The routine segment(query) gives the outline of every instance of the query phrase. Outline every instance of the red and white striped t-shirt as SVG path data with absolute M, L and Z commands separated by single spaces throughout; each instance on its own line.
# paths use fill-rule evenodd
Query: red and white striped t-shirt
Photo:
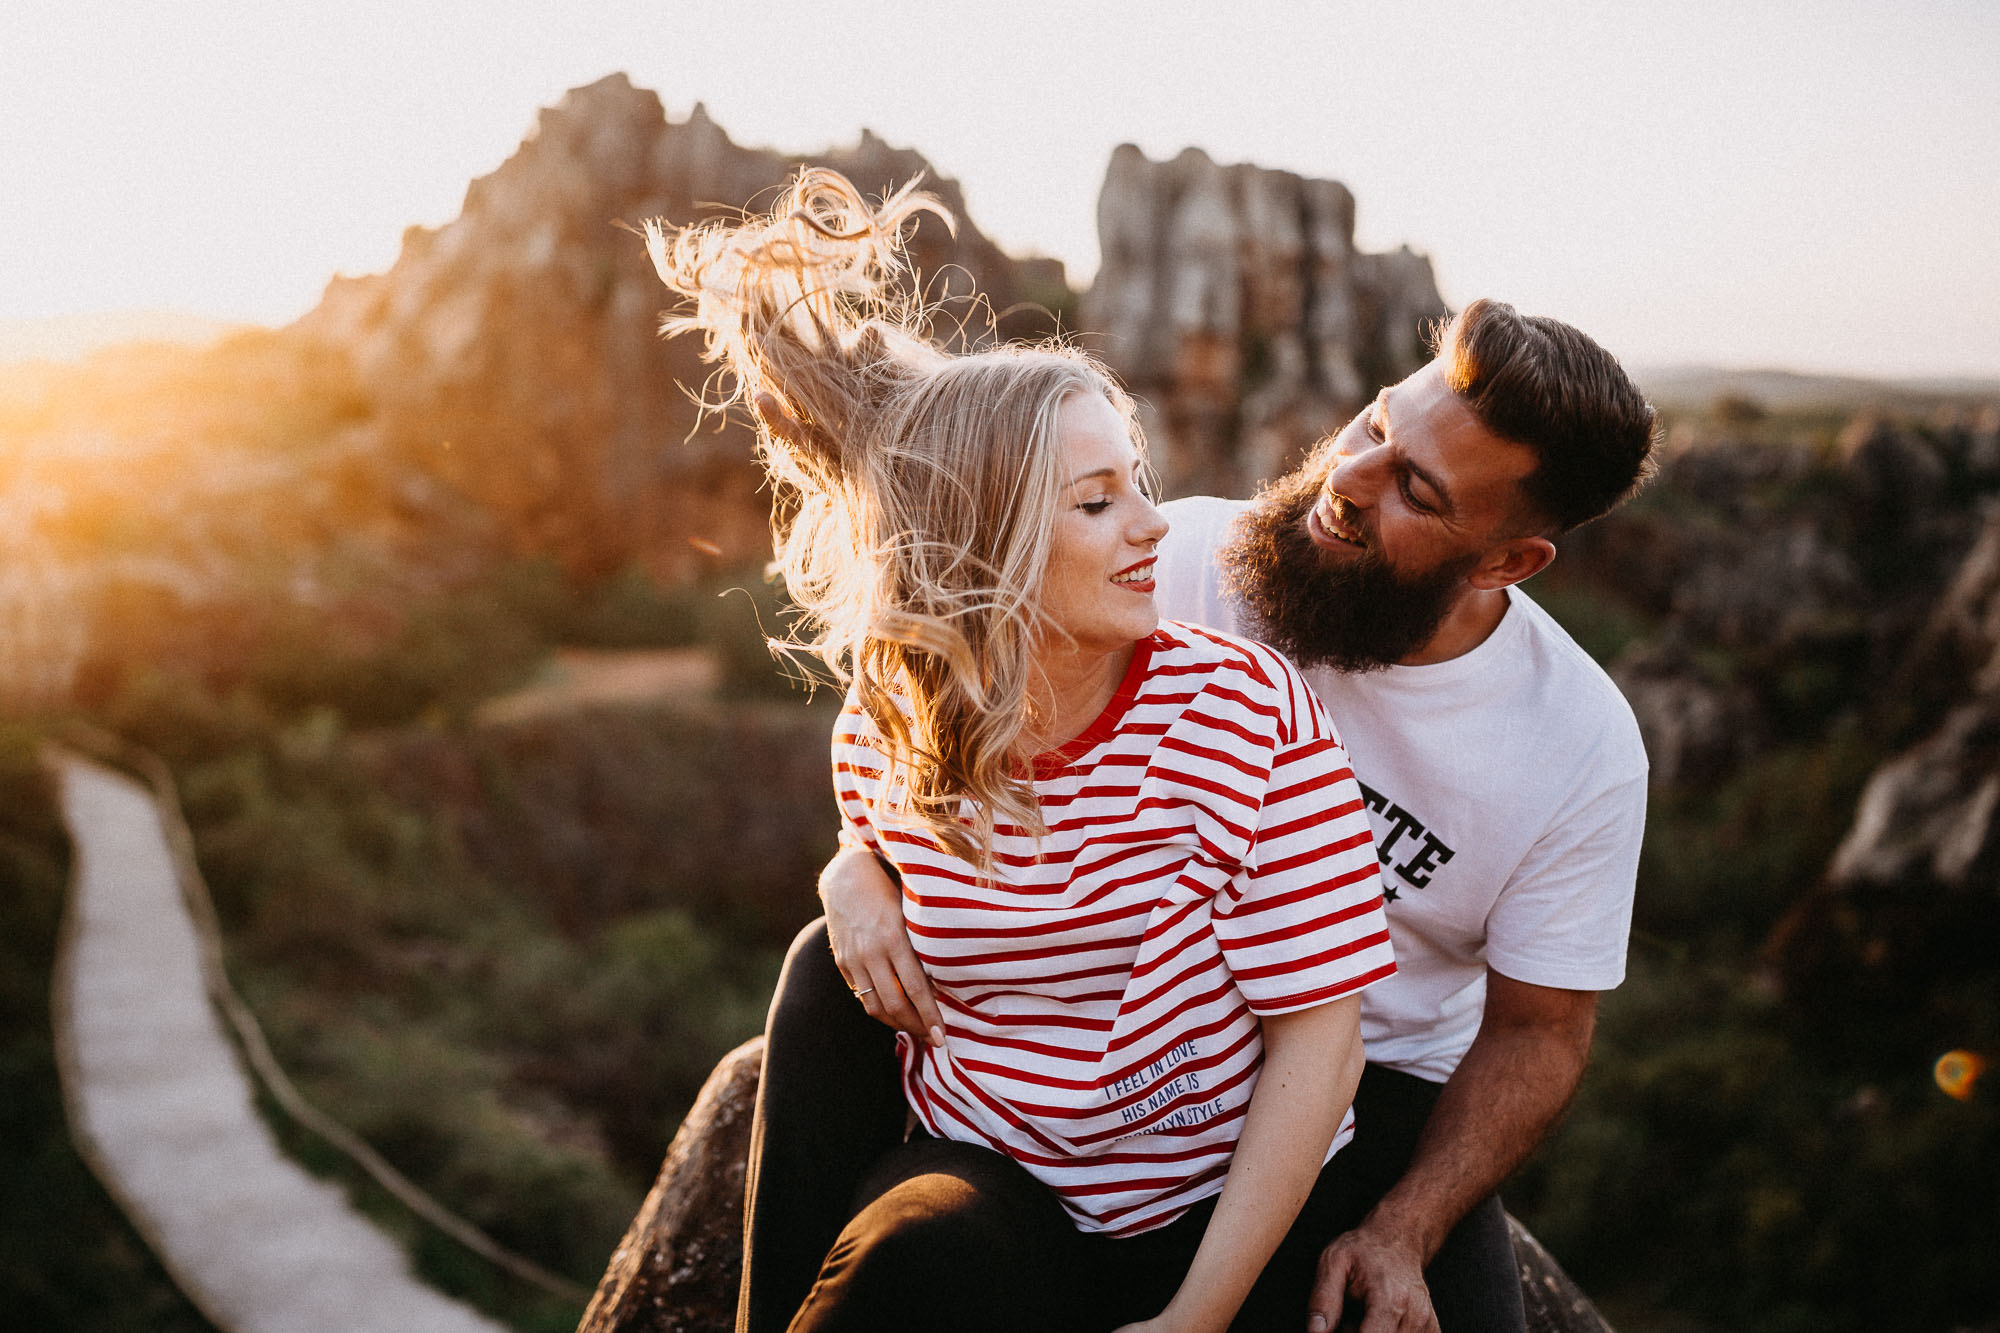
M 905 921 L 946 1016 L 947 1051 L 903 1040 L 905 1094 L 931 1134 L 1003 1150 L 1053 1189 L 1081 1230 L 1125 1236 L 1163 1225 L 1222 1186 L 1262 1060 L 1258 1015 L 1302 1010 L 1352 994 L 1394 972 L 1372 837 L 1359 790 L 1334 729 L 1293 666 L 1268 647 L 1170 621 L 1141 643 L 1112 703 L 1080 737 L 1036 761 L 1034 783 L 1050 833 L 1039 841 L 1008 825 L 995 834 L 995 882 L 874 806 L 884 776 L 874 730 L 851 696 L 833 737 L 834 776 L 847 839 L 886 857 L 902 874 Z M 1351 1115 L 1334 1142 L 1352 1137 Z

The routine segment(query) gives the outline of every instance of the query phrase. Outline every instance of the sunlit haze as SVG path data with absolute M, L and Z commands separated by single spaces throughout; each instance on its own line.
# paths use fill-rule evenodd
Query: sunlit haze
M 1095 193 L 1113 147 L 1129 139 L 1159 158 L 1196 144 L 1215 157 L 1342 179 L 1357 195 L 1363 247 L 1411 246 L 1430 255 L 1449 303 L 1489 294 L 1579 323 L 1632 363 L 1702 362 L 1907 375 L 2000 374 L 2000 5 L 1974 0 L 1881 4 L 1569 3 L 959 4 L 614 0 L 563 6 L 508 0 L 343 0 L 339 4 L 11 0 L 0 53 L 9 111 L 0 127 L 0 322 L 142 310 L 281 324 L 311 308 L 330 275 L 386 269 L 407 225 L 449 221 L 470 178 L 494 170 L 563 91 L 622 69 L 683 119 L 698 100 L 737 142 L 804 151 L 853 140 L 865 125 L 962 182 L 972 218 L 1010 250 L 1058 255 L 1080 284 L 1096 266 Z

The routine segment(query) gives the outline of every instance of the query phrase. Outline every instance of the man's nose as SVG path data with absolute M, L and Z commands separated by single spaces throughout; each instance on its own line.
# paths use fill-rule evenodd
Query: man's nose
M 1385 474 L 1387 445 L 1375 444 L 1354 452 L 1344 452 L 1337 457 L 1329 477 L 1328 486 L 1358 505 L 1372 504 Z

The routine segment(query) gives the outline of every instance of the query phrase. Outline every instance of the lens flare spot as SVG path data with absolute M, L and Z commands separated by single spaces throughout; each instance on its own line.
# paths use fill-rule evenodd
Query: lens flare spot
M 1959 1101 L 1969 1101 L 1985 1068 L 1985 1061 L 1976 1053 L 1964 1050 L 1952 1050 L 1939 1057 L 1934 1067 L 1934 1078 L 1939 1088 L 1947 1095 Z
M 723 552 L 722 547 L 717 543 L 707 538 L 696 536 L 691 536 L 686 539 L 689 546 L 700 553 L 713 557 L 720 557 Z

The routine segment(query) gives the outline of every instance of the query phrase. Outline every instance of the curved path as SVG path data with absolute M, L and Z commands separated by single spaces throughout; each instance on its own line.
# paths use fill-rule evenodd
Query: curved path
M 502 1333 L 503 1327 L 416 1281 L 404 1251 L 353 1209 L 340 1189 L 313 1177 L 283 1155 L 252 1103 L 251 1087 L 206 993 L 198 937 L 182 897 L 166 835 L 149 790 L 109 769 L 70 754 L 54 755 L 63 813 L 76 850 L 71 897 L 55 974 L 56 1044 L 73 1139 L 190 1299 L 225 1333 Z

